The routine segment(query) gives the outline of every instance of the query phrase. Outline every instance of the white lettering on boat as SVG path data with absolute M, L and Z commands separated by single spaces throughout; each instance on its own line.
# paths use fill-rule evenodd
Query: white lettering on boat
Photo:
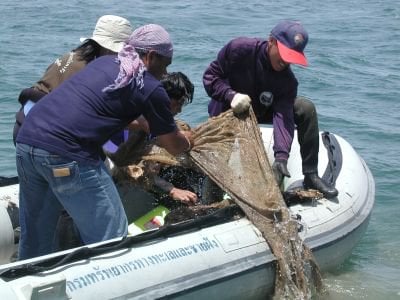
M 144 257 L 126 262 L 106 268 L 101 268 L 98 266 L 94 267 L 92 272 L 67 280 L 67 287 L 70 293 L 71 292 L 84 288 L 96 283 L 115 278 L 134 271 L 143 269 L 178 260 L 189 256 L 198 255 L 205 252 L 214 251 L 218 248 L 220 248 L 217 242 L 213 239 L 210 240 L 208 237 L 204 237 L 200 243 L 193 244 L 186 246 L 168 250 Z

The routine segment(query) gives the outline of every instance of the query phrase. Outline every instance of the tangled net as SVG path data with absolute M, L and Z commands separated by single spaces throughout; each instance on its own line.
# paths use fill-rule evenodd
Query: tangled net
M 248 114 L 239 118 L 230 110 L 216 117 L 211 118 L 193 130 L 193 137 L 194 143 L 190 152 L 174 158 L 164 150 L 138 137 L 130 139 L 120 150 L 111 157 L 119 168 L 117 172 L 126 177 L 133 177 L 128 168 L 134 166 L 143 170 L 138 178 L 148 178 L 146 168 L 153 163 L 158 163 L 198 168 L 209 177 L 223 190 L 228 194 L 260 231 L 267 242 L 276 258 L 276 270 L 274 299 L 309 299 L 315 294 L 320 295 L 324 293 L 321 275 L 312 253 L 299 237 L 297 229 L 297 222 L 292 218 L 274 178 L 262 141 L 261 134 L 253 112 L 251 108 Z

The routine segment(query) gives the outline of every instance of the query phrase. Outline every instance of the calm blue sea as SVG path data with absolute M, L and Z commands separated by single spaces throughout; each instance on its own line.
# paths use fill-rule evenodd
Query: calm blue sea
M 17 98 L 19 91 L 36 81 L 55 58 L 78 45 L 80 37 L 90 35 L 98 18 L 105 14 L 116 14 L 128 18 L 135 27 L 148 23 L 162 24 L 170 33 L 174 42 L 175 56 L 169 71 L 184 71 L 195 84 L 195 99 L 181 117 L 194 126 L 207 119 L 207 98 L 202 86 L 202 73 L 221 47 L 233 37 L 242 36 L 266 37 L 273 26 L 281 19 L 297 19 L 302 21 L 310 34 L 310 41 L 306 51 L 310 64 L 309 68 L 293 67 L 300 82 L 300 94 L 313 98 L 319 113 L 320 129 L 336 133 L 347 139 L 366 161 L 375 177 L 376 185 L 376 202 L 368 230 L 350 258 L 337 271 L 324 275 L 332 299 L 400 299 L 400 209 L 399 188 L 400 164 L 399 160 L 400 142 L 400 0 L 385 1 L 373 0 L 300 1 L 296 0 L 279 1 L 251 0 L 244 4 L 232 0 L 198 1 L 179 0 L 159 1 L 72 0 L 66 1 L 26 0 L 22 1 L 2 0 L 0 22 L 0 176 L 16 175 L 12 134 L 15 112 L 18 108 Z

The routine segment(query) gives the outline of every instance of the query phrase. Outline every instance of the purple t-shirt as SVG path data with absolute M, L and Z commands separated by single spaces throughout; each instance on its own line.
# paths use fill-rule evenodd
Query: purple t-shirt
M 56 154 L 64 156 L 73 160 L 97 162 L 102 156 L 102 146 L 113 134 L 122 130 L 132 121 L 141 115 L 145 117 L 149 124 L 151 134 L 156 136 L 166 134 L 175 131 L 176 127 L 170 107 L 169 97 L 159 81 L 148 72 L 144 73 L 144 87 L 139 90 L 134 81 L 128 86 L 111 93 L 102 92 L 103 88 L 113 83 L 119 72 L 119 65 L 114 54 L 101 57 L 91 62 L 81 71 L 72 76 L 49 94 L 42 98 L 31 110 L 27 116 L 17 138 L 17 142 L 34 146 Z
M 216 60 L 212 62 L 205 72 L 203 78 L 203 84 L 208 95 L 212 98 L 209 104 L 208 110 L 210 116 L 215 116 L 230 108 L 230 104 L 236 92 L 249 95 L 252 100 L 252 107 L 259 123 L 270 123 L 272 118 L 274 130 L 274 150 L 276 158 L 286 159 L 288 158 L 293 138 L 295 125 L 293 109 L 294 101 L 297 95 L 297 89 L 298 83 L 290 67 L 282 71 L 278 72 L 273 69 L 267 54 L 267 41 L 254 38 L 239 37 L 231 41 L 220 50 Z M 265 91 L 272 93 L 273 97 L 273 103 L 270 109 L 265 108 L 259 101 L 260 94 Z

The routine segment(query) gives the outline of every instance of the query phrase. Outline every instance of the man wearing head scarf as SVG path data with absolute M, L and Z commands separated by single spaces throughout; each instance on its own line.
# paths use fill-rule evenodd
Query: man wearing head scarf
M 81 71 L 62 83 L 59 87 L 44 97 L 30 111 L 17 137 L 16 154 L 17 169 L 20 181 L 20 213 L 21 235 L 19 246 L 19 259 L 24 259 L 53 252 L 56 222 L 63 207 L 73 219 L 85 244 L 97 242 L 126 235 L 128 222 L 118 192 L 106 167 L 102 158 L 102 145 L 115 133 L 120 131 L 141 115 L 145 117 L 151 134 L 156 137 L 156 143 L 174 155 L 190 150 L 190 133 L 178 132 L 171 110 L 169 97 L 159 81 L 172 60 L 173 48 L 168 32 L 159 25 L 149 24 L 136 29 L 132 34 L 118 55 L 105 55 L 91 62 Z
M 203 77 L 204 86 L 208 94 L 212 99 L 209 104 L 208 109 L 210 116 L 215 116 L 231 108 L 239 114 L 249 109 L 251 104 L 259 123 L 273 123 L 274 135 L 274 151 L 275 161 L 272 167 L 279 186 L 284 176 L 290 177 L 287 167 L 287 163 L 293 140 L 295 125 L 297 126 L 298 137 L 302 159 L 302 164 L 305 188 L 316 189 L 323 193 L 325 197 L 330 198 L 337 196 L 338 192 L 335 187 L 331 186 L 318 176 L 319 132 L 317 114 L 314 104 L 309 100 L 303 97 L 297 97 L 298 82 L 290 66 L 291 64 L 308 65 L 303 52 L 308 40 L 308 35 L 301 23 L 295 21 L 285 20 L 278 23 L 272 30 L 268 40 L 263 40 L 255 38 L 240 37 L 231 41 L 220 50 L 217 57 L 206 70 Z

